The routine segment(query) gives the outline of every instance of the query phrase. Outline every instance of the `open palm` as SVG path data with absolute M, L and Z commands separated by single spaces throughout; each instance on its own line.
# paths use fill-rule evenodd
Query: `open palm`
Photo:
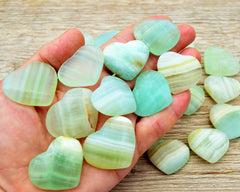
M 54 138 L 48 133 L 45 124 L 45 119 L 47 111 L 50 107 L 31 107 L 18 104 L 8 99 L 4 94 L 2 90 L 2 82 L 0 82 L 0 175 L 0 190 L 12 192 L 17 191 L 31 192 L 44 191 L 34 186 L 29 179 L 28 172 L 28 165 L 32 158 L 47 150 L 48 146 Z M 140 156 L 160 137 L 170 129 L 182 115 L 186 109 L 191 95 L 187 91 L 180 94 L 174 95 L 172 104 L 162 111 L 149 117 L 139 118 L 133 114 L 128 115 L 135 126 L 136 138 L 136 147 L 133 162 L 129 168 L 117 170 L 105 170 L 96 168 L 84 162 L 82 171 L 80 184 L 77 188 L 65 191 L 98 192 L 103 192 L 108 191 L 114 187 L 131 169 L 135 164 Z M 34 61 L 41 61 L 52 65 L 57 71 L 63 62 L 74 54 L 80 47 L 84 45 L 84 39 L 81 32 L 76 29 L 70 29 L 58 38 L 43 47 L 28 61 L 22 67 Z M 194 40 L 195 34 L 193 28 L 187 25 L 179 25 L 181 36 L 179 42 L 171 51 L 179 52 Z M 107 45 L 113 42 L 127 42 L 134 39 L 133 32 L 134 24 L 121 32 L 101 47 L 103 49 Z M 61 99 L 65 93 L 69 88 L 59 83 L 53 103 Z M 151 55 L 143 71 L 157 68 L 156 64 L 158 57 Z M 181 54 L 194 56 L 200 60 L 200 54 L 195 48 L 188 48 L 183 50 Z M 97 129 L 100 128 L 108 117 L 100 114 L 99 117 Z M 100 80 L 96 85 L 88 88 L 95 90 L 104 76 L 109 75 L 107 71 L 103 70 Z M 170 19 L 164 16 L 148 17 L 154 19 Z M 131 89 L 134 85 L 134 80 L 129 83 Z

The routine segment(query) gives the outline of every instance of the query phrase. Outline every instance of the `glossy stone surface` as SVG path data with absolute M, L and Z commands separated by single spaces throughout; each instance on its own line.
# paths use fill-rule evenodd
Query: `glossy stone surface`
M 128 118 L 121 116 L 112 117 L 107 120 L 101 129 L 87 137 L 83 145 L 83 151 L 85 160 L 91 165 L 99 168 L 106 169 L 117 169 L 126 168 L 130 166 L 131 164 L 135 148 L 135 135 L 134 128 L 132 122 Z
M 190 153 L 189 148 L 182 142 L 178 140 L 167 140 L 159 139 L 149 148 L 148 152 L 148 156 L 151 162 L 160 170 L 166 174 L 172 174 L 176 172 L 180 169 L 186 164 L 189 159 Z
M 53 67 L 48 64 L 41 62 L 34 62 L 29 64 L 25 67 L 21 69 L 12 72 L 4 79 L 3 84 L 3 91 L 8 98 L 16 102 L 24 105 L 35 106 L 49 106 L 52 102 L 55 95 L 56 88 L 57 84 L 57 76 L 55 71 Z
M 197 111 L 203 104 L 205 100 L 205 95 L 204 90 L 200 87 L 196 85 L 191 88 L 190 87 L 191 99 L 189 103 L 188 107 L 184 114 L 187 115 L 191 115 Z
M 104 63 L 107 68 L 115 74 L 121 78 L 125 80 L 131 80 L 135 78 L 143 68 L 148 60 L 149 52 L 148 48 L 142 41 L 134 40 L 125 44 L 117 42 L 111 44 L 106 47 L 103 52 L 104 56 Z
M 202 74 L 201 64 L 199 62 L 195 57 L 191 56 L 180 55 L 180 54 L 173 52 L 166 52 L 160 56 L 157 64 L 158 70 L 167 80 L 172 93 L 175 94 L 185 91 L 197 84 L 197 83 L 200 79 Z
M 141 40 L 142 41 L 146 44 L 149 49 L 149 51 L 155 55 L 160 55 L 165 52 L 168 51 L 176 45 L 180 38 L 180 32 L 178 28 L 175 24 L 168 20 L 163 20 L 145 19 L 136 24 L 134 28 L 134 35 L 137 40 Z
M 234 99 L 240 95 L 240 83 L 235 79 L 229 77 L 215 76 L 211 75 L 206 78 L 204 82 L 204 87 L 207 92 L 216 103 L 221 104 L 228 102 Z
M 172 103 L 172 96 L 167 81 L 164 77 L 163 75 L 156 71 L 150 70 L 142 73 L 137 77 L 135 86 L 133 90 L 133 93 L 136 101 L 137 109 L 135 113 L 140 116 L 149 116 L 154 114 L 160 111 L 165 108 Z
M 104 59 L 101 49 L 95 46 L 89 45 L 85 45 L 80 48 L 75 54 L 66 61 L 63 64 L 60 68 L 58 72 L 58 77 L 60 81 L 61 82 L 65 85 L 71 87 L 90 86 L 96 84 L 99 78 L 102 71 Z
M 75 138 L 80 138 L 85 137 L 94 132 L 97 124 L 98 118 L 98 112 L 93 106 L 91 102 L 91 97 L 92 91 L 88 89 L 84 88 L 76 88 L 68 91 L 61 100 L 53 105 L 49 110 L 46 117 L 46 126 L 50 134 L 55 137 L 62 136 L 67 136 Z
M 212 46 L 208 48 L 207 48 L 204 53 L 204 66 L 206 73 L 212 75 L 227 76 L 231 76 L 235 75 L 239 73 L 240 67 L 239 63 L 236 58 L 227 51 L 220 47 Z
M 227 152 L 229 145 L 229 140 L 225 133 L 216 129 L 196 129 L 189 134 L 188 138 L 188 142 L 189 146 L 192 150 L 194 152 L 199 156 L 204 159 L 210 163 L 215 163 Z
M 92 35 L 91 35 L 87 33 L 83 32 L 82 34 L 83 34 L 85 42 L 85 45 L 95 45 L 95 41 Z
M 135 112 L 136 108 L 136 103 L 132 92 L 127 83 L 119 78 L 111 76 L 106 76 L 108 77 L 104 77 L 99 87 L 92 93 L 91 100 L 93 105 L 97 110 L 106 115 L 111 116 L 116 116 L 123 115 Z
M 109 31 L 111 32 L 107 32 L 103 34 L 98 36 L 99 37 L 96 37 L 95 41 L 95 45 L 99 47 L 115 36 L 116 34 L 120 32 L 121 31 Z
M 44 152 L 32 159 L 29 165 L 29 177 L 33 184 L 39 188 L 49 190 L 61 190 L 75 188 L 79 184 L 81 172 L 82 168 L 83 156 L 82 148 L 78 140 L 68 137 L 58 137 L 52 142 L 46 152 Z
M 233 139 L 239 137 L 240 137 L 240 106 L 236 106 L 225 104 L 217 104 L 213 106 L 210 111 L 210 120 L 216 129 L 223 131 L 228 137 L 229 139 Z

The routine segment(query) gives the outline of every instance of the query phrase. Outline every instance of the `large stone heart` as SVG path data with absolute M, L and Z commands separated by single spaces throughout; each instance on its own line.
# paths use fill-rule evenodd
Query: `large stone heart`
M 39 155 L 32 159 L 29 165 L 29 177 L 33 184 L 42 189 L 53 190 L 59 190 L 70 189 L 78 186 L 80 179 L 81 172 L 82 168 L 83 156 L 82 148 L 78 140 L 68 137 L 62 137 L 62 136 L 55 139 L 50 145 L 46 152 Z
M 199 62 L 195 57 L 191 56 L 186 56 L 173 52 L 166 52 L 160 56 L 157 64 L 158 70 L 167 80 L 172 93 L 175 94 L 185 91 L 197 84 L 197 83 L 200 79 L 202 74 L 201 64 Z
M 18 103 L 31 106 L 47 106 L 51 104 L 53 100 L 55 94 L 57 83 L 57 76 L 55 70 L 49 65 L 45 63 L 39 62 L 34 62 L 29 64 L 24 68 L 10 73 L 4 80 L 3 85 L 3 90 L 6 96 L 12 100 Z
M 119 169 L 129 167 L 131 164 L 135 148 L 135 135 L 134 128 L 132 122 L 127 118 L 122 116 L 113 117 L 108 119 L 100 130 L 88 136 L 85 141 L 83 145 L 83 149 L 84 157 L 87 162 L 93 166 L 104 169 Z
M 215 128 L 222 131 L 227 135 L 229 139 L 233 139 L 239 137 L 240 137 L 240 106 L 236 106 L 225 104 L 215 104 L 210 111 L 210 119 Z
M 104 56 L 104 63 L 108 69 L 121 78 L 127 80 L 131 80 L 135 78 L 143 68 L 145 65 L 148 59 L 149 53 L 148 47 L 142 42 L 137 40 L 133 40 L 125 44 L 116 42 L 111 44 L 105 48 L 103 52 Z
M 180 38 L 180 32 L 178 28 L 175 24 L 168 20 L 163 20 L 145 19 L 136 24 L 134 28 L 134 35 L 137 40 L 141 40 L 142 41 L 146 44 L 149 49 L 149 51 L 155 55 L 160 55 L 174 47 L 176 45 Z
M 99 78 L 102 71 L 104 58 L 101 49 L 95 46 L 89 45 L 85 45 L 80 48 L 75 54 L 66 61 L 63 64 L 60 68 L 58 72 L 58 77 L 61 82 L 65 85 L 69 86 L 70 87 L 89 86 L 96 84 Z
M 55 137 L 62 136 L 69 136 L 75 138 L 80 138 L 85 137 L 94 132 L 97 124 L 98 116 L 98 112 L 93 106 L 91 102 L 91 96 L 92 92 L 90 89 L 82 88 L 76 88 L 68 91 L 61 100 L 53 105 L 49 110 L 46 117 L 46 125 L 49 133 Z
M 172 96 L 167 82 L 163 75 L 162 76 L 159 72 L 150 70 L 151 71 L 146 71 L 140 74 L 137 79 L 136 82 L 133 92 L 136 102 L 137 108 L 135 113 L 140 116 L 149 116 L 158 112 L 170 105 L 172 101 Z
M 106 115 L 111 116 L 116 116 L 128 114 L 136 111 L 136 103 L 132 92 L 127 83 L 119 78 L 111 76 L 106 76 L 108 77 L 104 77 L 99 88 L 95 90 L 92 94 L 91 99 L 92 103 L 97 110 Z

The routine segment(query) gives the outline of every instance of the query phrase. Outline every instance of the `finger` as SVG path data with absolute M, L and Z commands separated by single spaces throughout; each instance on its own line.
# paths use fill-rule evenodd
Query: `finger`
M 189 47 L 185 49 L 181 52 L 182 55 L 186 55 L 193 56 L 200 61 L 198 62 L 201 62 L 201 56 L 200 52 L 196 49 L 191 47 Z
M 136 152 L 138 157 L 142 155 L 154 142 L 170 130 L 174 125 L 177 121 L 183 114 L 187 108 L 190 100 L 190 91 L 186 91 L 175 95 L 173 95 L 173 102 L 166 108 L 158 113 L 148 117 L 141 118 L 137 124 L 136 125 L 136 132 L 137 148 L 136 146 L 137 151 Z
M 43 62 L 47 63 L 51 65 L 57 70 L 58 70 L 64 61 L 65 61 L 75 53 L 80 47 L 84 45 L 84 38 L 81 32 L 77 29 L 72 28 L 74 29 L 70 29 L 64 33 L 59 37 L 49 43 L 45 45 L 25 63 L 21 67 L 21 68 L 32 62 L 37 61 Z

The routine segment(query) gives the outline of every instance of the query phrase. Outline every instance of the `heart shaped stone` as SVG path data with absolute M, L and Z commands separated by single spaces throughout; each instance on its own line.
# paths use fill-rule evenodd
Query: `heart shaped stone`
M 80 138 L 85 137 L 94 132 L 97 124 L 98 116 L 98 112 L 93 106 L 91 102 L 91 96 L 92 92 L 90 89 L 82 88 L 76 88 L 68 91 L 60 101 L 56 103 L 51 107 L 47 113 L 46 120 L 46 126 L 50 134 L 55 137 L 62 136 L 67 136 L 75 138 Z
M 176 45 L 180 38 L 180 32 L 178 28 L 175 24 L 168 20 L 163 20 L 145 19 L 136 24 L 134 28 L 134 35 L 137 40 L 141 40 L 142 41 L 146 44 L 149 49 L 150 52 L 155 55 L 160 55 L 165 52 L 168 51 Z
M 132 122 L 128 118 L 121 116 L 113 117 L 108 119 L 100 130 L 88 136 L 85 141 L 83 145 L 83 151 L 84 157 L 87 162 L 93 166 L 104 169 L 117 169 L 126 168 L 130 166 L 131 164 L 135 148 L 135 135 L 134 128 Z
M 160 56 L 157 64 L 158 70 L 167 80 L 172 93 L 175 94 L 185 91 L 197 84 L 197 83 L 200 79 L 202 74 L 201 64 L 199 62 L 195 57 L 191 56 L 186 56 L 173 52 L 166 52 Z
M 51 190 L 61 190 L 75 188 L 79 184 L 81 172 L 82 168 L 83 156 L 82 148 L 78 140 L 68 137 L 62 137 L 62 136 L 55 139 L 50 145 L 46 152 L 39 155 L 32 159 L 29 165 L 29 175 L 30 179 L 34 185 L 42 189 Z
M 216 129 L 223 131 L 228 137 L 229 139 L 233 139 L 239 137 L 240 137 L 240 106 L 236 106 L 225 104 L 215 104 L 210 111 L 210 120 Z
M 192 150 L 194 152 L 199 156 L 204 159 L 210 163 L 215 163 L 227 152 L 229 145 L 229 140 L 225 133 L 216 129 L 196 129 L 189 134 L 188 138 L 188 142 L 189 146 Z
M 143 68 L 145 65 L 148 59 L 149 53 L 148 47 L 142 42 L 137 40 L 133 40 L 125 44 L 117 42 L 111 44 L 106 47 L 103 52 L 104 56 L 104 62 L 107 68 L 115 74 L 121 78 L 125 80 L 131 80 L 135 78 Z
M 204 82 L 204 87 L 207 92 L 216 103 L 221 104 L 228 102 L 236 98 L 240 95 L 240 83 L 235 79 L 228 77 L 219 76 L 211 75 L 206 78 Z
M 204 53 L 204 66 L 206 73 L 212 75 L 227 76 L 231 76 L 235 75 L 239 73 L 240 67 L 239 63 L 236 58 L 227 51 L 220 47 L 212 46 L 208 48 L 207 48 L 205 52 Z
M 104 77 L 100 85 L 100 87 L 93 92 L 91 98 L 92 103 L 95 108 L 102 113 L 109 116 L 116 116 L 123 115 L 135 112 L 136 108 L 136 103 L 132 92 L 127 83 L 119 78 L 111 76 L 106 76 L 108 77 Z
M 25 67 L 16 71 L 11 72 L 3 81 L 3 90 L 6 96 L 12 100 L 16 102 L 24 105 L 35 106 L 47 106 L 51 104 L 53 100 L 55 93 L 57 85 L 57 76 L 54 68 L 47 64 L 42 62 L 34 62 L 29 64 Z
M 167 81 L 162 74 L 158 73 L 160 72 L 149 70 L 151 71 L 146 71 L 142 73 L 137 77 L 135 86 L 133 90 L 133 92 L 136 102 L 137 108 L 135 113 L 140 116 L 149 116 L 158 112 L 170 105 L 172 101 L 172 96 Z
M 116 34 L 120 32 L 121 31 L 109 31 L 111 32 L 107 32 L 98 36 L 99 37 L 96 37 L 95 41 L 95 45 L 99 47 L 101 46 L 116 35 Z
M 75 54 L 66 61 L 63 64 L 60 68 L 58 72 L 58 77 L 61 82 L 65 85 L 71 87 L 87 86 L 91 86 L 95 84 L 98 80 L 102 71 L 104 58 L 101 49 L 95 46 L 91 45 L 85 45 L 80 48 Z

